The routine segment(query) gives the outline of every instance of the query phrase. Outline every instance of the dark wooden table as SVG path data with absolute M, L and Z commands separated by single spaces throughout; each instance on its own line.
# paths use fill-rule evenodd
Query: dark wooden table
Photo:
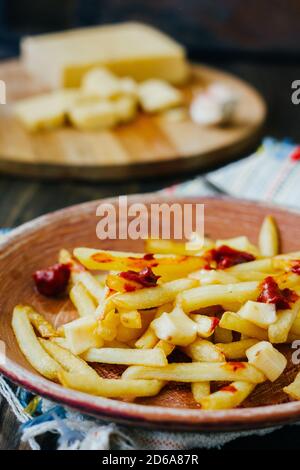
M 151 180 L 129 181 L 122 183 L 95 183 L 91 184 L 83 182 L 52 182 L 33 180 L 24 180 L 2 175 L 0 179 L 0 227 L 13 227 L 40 215 L 66 206 L 94 199 L 123 194 L 130 194 L 140 192 L 149 192 L 157 190 L 176 182 L 184 180 L 195 175 L 180 175 L 161 180 Z M 289 137 L 300 143 L 300 128 L 299 124 L 300 106 L 296 106 L 291 103 L 291 84 L 293 80 L 300 78 L 300 65 L 286 63 L 283 57 L 282 63 L 276 64 L 263 62 L 257 63 L 247 63 L 239 61 L 228 63 L 214 62 L 213 65 L 224 68 L 247 80 L 259 90 L 267 100 L 269 111 L 268 119 L 265 127 L 264 134 L 280 138 Z M 240 448 L 251 449 L 260 448 L 285 449 L 298 448 L 299 436 L 298 427 L 294 426 L 283 429 L 262 437 L 251 437 L 239 439 L 225 446 L 225 448 Z M 4 400 L 0 399 L 0 449 L 22 449 L 27 446 L 20 444 L 18 432 L 18 425 Z M 45 439 L 43 444 L 47 447 L 49 440 Z

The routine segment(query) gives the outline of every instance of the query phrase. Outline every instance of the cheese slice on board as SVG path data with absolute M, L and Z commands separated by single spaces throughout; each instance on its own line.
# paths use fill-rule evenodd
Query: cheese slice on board
M 138 23 L 121 23 L 123 24 L 109 25 L 71 30 L 59 33 L 55 33 L 25 38 L 21 43 L 22 59 L 25 66 L 28 71 L 52 87 L 79 87 L 83 76 L 86 72 L 95 67 L 106 67 L 118 76 L 130 76 L 138 81 L 142 81 L 151 78 L 158 78 L 166 80 L 174 84 L 181 84 L 188 78 L 189 70 L 185 55 L 185 49 L 171 38 L 152 27 Z
M 27 129 L 32 132 L 60 127 L 65 123 L 67 111 L 77 100 L 79 96 L 78 90 L 69 90 L 59 90 L 45 94 L 35 96 L 21 100 L 14 104 L 14 112 L 17 117 Z

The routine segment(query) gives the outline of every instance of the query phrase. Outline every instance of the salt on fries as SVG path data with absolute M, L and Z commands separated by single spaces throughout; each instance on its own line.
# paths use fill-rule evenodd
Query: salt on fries
M 146 240 L 146 254 L 108 251 L 78 247 L 72 254 L 62 249 L 59 255 L 59 261 L 52 273 L 58 273 L 60 265 L 70 271 L 69 282 L 66 291 L 79 317 L 56 330 L 40 313 L 27 306 L 17 305 L 13 311 L 12 326 L 21 351 L 30 364 L 42 375 L 69 388 L 99 396 L 122 399 L 131 399 L 157 395 L 168 381 L 189 383 L 195 401 L 205 410 L 227 409 L 240 406 L 257 385 L 267 380 L 276 381 L 286 368 L 287 360 L 275 345 L 288 342 L 300 337 L 300 252 L 279 254 L 279 232 L 274 219 L 269 216 L 263 220 L 257 247 L 244 236 L 214 242 L 209 239 L 188 243 L 165 240 Z M 119 379 L 104 379 L 91 367 L 92 363 L 110 364 L 128 366 Z M 283 390 L 293 399 L 300 400 L 300 374 Z M 185 361 L 176 362 L 176 349 L 180 349 L 181 358 L 185 356 Z M 167 359 L 174 352 L 171 362 Z

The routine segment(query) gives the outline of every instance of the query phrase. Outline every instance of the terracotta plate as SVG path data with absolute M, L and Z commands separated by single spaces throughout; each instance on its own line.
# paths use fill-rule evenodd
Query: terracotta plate
M 202 411 L 193 400 L 188 385 L 173 384 L 165 388 L 158 397 L 140 400 L 135 404 L 91 396 L 86 394 L 68 390 L 39 376 L 30 366 L 19 351 L 11 327 L 11 317 L 13 306 L 19 302 L 31 304 L 43 313 L 56 325 L 66 322 L 74 313 L 66 300 L 46 300 L 34 292 L 31 277 L 33 271 L 56 261 L 58 250 L 62 247 L 70 249 L 78 245 L 136 251 L 143 250 L 142 241 L 119 240 L 100 242 L 96 236 L 96 225 L 99 220 L 94 213 L 100 201 L 95 201 L 50 214 L 28 223 L 15 230 L 0 246 L 0 339 L 6 342 L 7 360 L 0 368 L 3 374 L 17 383 L 34 392 L 87 413 L 109 420 L 154 428 L 196 430 L 229 430 L 267 426 L 300 419 L 300 402 L 290 402 L 288 398 L 282 391 L 282 387 L 292 381 L 299 367 L 289 364 L 283 376 L 273 384 L 267 382 L 258 386 L 242 408 L 224 411 Z M 179 199 L 180 204 L 187 202 L 205 202 L 205 233 L 214 238 L 224 238 L 245 234 L 255 243 L 260 224 L 266 213 L 275 215 L 281 231 L 283 251 L 300 249 L 300 214 L 248 202 L 227 199 L 207 198 L 205 199 Z M 100 374 L 105 377 L 117 377 L 121 371 L 119 367 L 98 365 Z M 160 202 L 163 200 L 150 196 L 135 196 L 129 198 L 129 202 Z M 289 359 L 293 350 L 286 346 L 285 353 Z M 117 205 L 116 199 L 110 201 Z

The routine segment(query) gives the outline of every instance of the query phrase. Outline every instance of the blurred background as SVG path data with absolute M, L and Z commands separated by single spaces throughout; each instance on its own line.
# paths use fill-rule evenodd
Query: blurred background
M 246 2 L 238 0 L 67 0 L 0 0 L 0 60 L 18 55 L 20 38 L 24 35 L 54 31 L 76 27 L 133 20 L 149 23 L 165 31 L 187 47 L 191 60 L 206 62 L 226 69 L 249 81 L 262 92 L 268 103 L 270 111 L 267 131 L 279 137 L 289 136 L 300 141 L 300 131 L 295 121 L 299 115 L 297 108 L 291 104 L 291 82 L 299 77 L 300 51 L 300 2 L 296 0 L 250 0 Z M 290 115 L 289 123 L 284 116 L 283 105 Z
M 271 1 L 253 0 L 246 1 L 236 0 L 27 0 L 0 0 L 0 60 L 8 59 L 18 55 L 20 38 L 24 35 L 53 31 L 82 26 L 133 20 L 147 22 L 161 29 L 175 38 L 186 46 L 191 60 L 210 64 L 233 73 L 252 84 L 264 97 L 268 106 L 268 117 L 263 133 L 278 138 L 288 137 L 300 143 L 299 111 L 300 107 L 291 103 L 291 82 L 300 78 L 300 0 L 275 0 Z M 143 180 L 120 183 L 92 184 L 88 183 L 25 181 L 17 178 L 0 176 L 0 199 L 5 198 L 6 203 L 0 212 L 0 226 L 13 226 L 38 215 L 66 205 L 106 196 L 129 193 L 154 191 L 195 175 L 179 175 L 159 180 Z

